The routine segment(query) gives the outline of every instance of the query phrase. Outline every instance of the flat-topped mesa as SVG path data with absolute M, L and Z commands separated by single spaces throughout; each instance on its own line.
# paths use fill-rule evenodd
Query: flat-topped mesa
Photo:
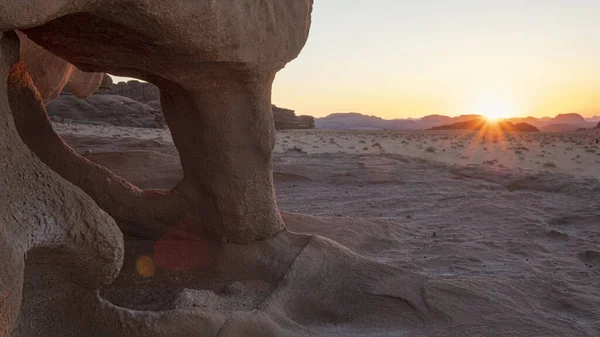
M 160 101 L 160 90 L 154 85 L 150 83 L 131 80 L 127 82 L 121 82 L 117 83 L 112 86 L 112 92 L 115 94 L 133 99 L 137 101 L 144 102 Z
M 84 188 L 105 210 L 120 222 L 134 223 L 132 231 L 137 235 L 155 237 L 180 221 L 191 221 L 200 233 L 210 232 L 229 242 L 248 243 L 270 237 L 284 229 L 274 197 L 271 153 L 274 146 L 275 132 L 271 110 L 271 87 L 276 72 L 299 54 L 308 36 L 313 0 L 255 0 L 199 1 L 175 0 L 164 6 L 155 1 L 122 0 L 99 4 L 94 0 L 55 0 L 50 7 L 45 0 L 22 2 L 9 0 L 0 4 L 0 31 L 20 29 L 32 40 L 69 63 L 86 72 L 108 73 L 143 79 L 160 88 L 162 109 L 180 155 L 184 172 L 183 181 L 173 190 L 160 196 L 170 200 L 134 207 L 135 202 L 144 203 L 141 192 L 123 185 L 119 188 L 132 197 L 127 200 L 113 200 L 100 188 Z M 83 184 L 81 179 L 69 176 L 81 176 L 88 166 L 80 163 L 60 174 L 77 185 Z M 103 173 L 85 179 L 89 185 L 108 176 Z M 52 167 L 70 165 L 56 157 Z M 150 211 L 151 216 L 143 216 L 144 210 Z
M 274 105 L 272 107 L 274 119 L 275 127 L 278 130 L 308 129 L 315 129 L 315 122 L 314 117 L 310 116 L 297 116 L 293 110 L 278 107 Z

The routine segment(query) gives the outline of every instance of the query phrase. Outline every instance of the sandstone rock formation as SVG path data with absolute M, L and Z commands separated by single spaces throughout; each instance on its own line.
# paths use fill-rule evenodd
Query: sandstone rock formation
M 191 219 L 198 231 L 210 233 L 230 242 L 249 242 L 270 237 L 284 228 L 275 203 L 272 186 L 271 155 L 275 135 L 272 118 L 269 112 L 271 86 L 275 73 L 300 52 L 307 38 L 312 1 L 289 0 L 260 2 L 248 1 L 229 3 L 200 2 L 193 6 L 187 1 L 175 1 L 166 8 L 158 3 L 149 7 L 137 1 L 123 1 L 113 6 L 94 7 L 94 2 L 84 0 L 61 2 L 49 7 L 42 1 L 28 2 L 26 6 L 19 2 L 4 2 L 0 8 L 0 30 L 21 28 L 30 39 L 84 71 L 105 72 L 144 79 L 160 87 L 163 111 L 181 155 L 185 177 L 175 190 L 164 194 L 165 198 L 174 197 L 179 205 L 190 205 L 148 222 L 137 220 L 140 234 L 147 231 L 142 226 L 156 226 L 165 230 L 176 220 Z M 108 210 L 119 221 L 131 222 L 131 210 Z M 101 200 L 107 192 L 88 192 L 103 208 L 108 209 Z M 57 162 L 45 161 L 50 167 L 64 166 L 68 160 L 55 156 Z M 62 176 L 72 181 L 78 180 L 66 171 Z M 227 29 L 219 28 L 227 21 Z M 248 17 L 249 10 L 257 15 Z M 36 149 L 37 154 L 48 150 Z M 23 129 L 32 127 L 25 123 Z
M 63 59 L 45 50 L 45 49 L 30 41 L 25 34 L 19 33 L 19 37 L 22 42 L 20 52 L 25 62 L 36 66 L 31 68 L 30 72 L 35 84 L 42 96 L 43 101 L 46 105 L 59 96 L 64 87 L 68 88 L 73 95 L 81 98 L 89 96 L 96 91 L 105 74 L 103 73 L 90 73 L 82 72 L 74 66 Z
M 24 257 L 29 254 L 28 263 L 40 256 L 39 263 L 52 265 L 67 280 L 85 289 L 96 289 L 111 282 L 117 275 L 121 267 L 123 250 L 122 236 L 113 220 L 98 208 L 90 198 L 77 188 L 63 180 L 47 167 L 28 150 L 19 137 L 12 117 L 7 95 L 7 86 L 24 87 L 32 85 L 31 79 L 18 73 L 19 63 L 19 42 L 15 32 L 0 32 L 0 145 L 0 232 L 0 326 L 0 337 L 9 336 L 19 312 L 25 277 L 44 278 L 44 274 L 26 276 Z M 42 99 L 38 94 L 34 99 L 41 103 Z M 32 101 L 22 101 L 26 107 Z
M 127 82 L 120 82 L 112 85 L 112 89 L 113 93 L 122 96 L 141 102 L 160 101 L 160 92 L 157 86 L 150 83 L 132 80 Z
M 75 123 L 132 127 L 157 128 L 162 128 L 166 126 L 162 112 L 146 104 L 122 96 L 111 94 L 95 94 L 89 97 L 82 99 L 74 96 L 67 90 L 63 90 L 58 98 L 48 104 L 47 109 L 48 114 L 53 120 L 62 121 L 71 121 Z
M 68 327 L 56 332 L 51 329 L 61 322 L 77 322 L 76 315 L 89 315 L 108 306 L 96 298 L 93 289 L 112 280 L 120 267 L 122 244 L 114 223 L 78 190 L 48 170 L 48 166 L 86 192 L 105 210 L 117 220 L 124 231 L 146 238 L 158 238 L 180 223 L 188 223 L 177 237 L 196 238 L 197 243 L 209 238 L 224 242 L 250 243 L 273 237 L 285 229 L 274 199 L 271 157 L 275 134 L 270 106 L 271 85 L 276 72 L 298 55 L 307 40 L 312 0 L 209 2 L 170 1 L 168 7 L 157 1 L 120 1 L 107 6 L 97 6 L 96 1 L 8 1 L 0 3 L 0 18 L 2 79 L 0 89 L 3 121 L 2 176 L 3 208 L 2 249 L 4 273 L 0 284 L 2 337 L 14 328 L 16 336 L 45 334 L 66 335 L 65 331 L 77 331 Z M 105 169 L 77 155 L 52 130 L 45 107 L 66 86 L 73 94 L 83 97 L 95 92 L 105 72 L 144 79 L 160 87 L 162 108 L 180 154 L 185 177 L 174 190 L 142 192 Z M 41 297 L 27 295 L 21 308 L 20 321 L 14 326 L 20 298 L 24 264 L 22 257 L 28 250 L 47 247 L 50 253 L 42 252 L 38 255 L 51 264 L 67 264 L 68 268 L 55 276 L 66 282 L 64 290 L 73 296 L 80 289 L 77 306 L 90 308 L 88 313 L 65 309 L 70 303 L 33 304 Z M 186 324 L 160 325 L 147 318 L 138 321 L 147 329 L 158 326 L 152 335 L 185 328 Z M 40 266 L 26 283 L 35 282 L 39 275 L 52 274 L 46 281 L 54 284 L 55 270 Z M 134 334 L 113 331 L 94 332 L 95 335 L 151 335 L 140 329 Z M 21 36 L 24 49 L 20 60 L 16 35 L 10 31 L 19 29 L 28 37 Z M 15 132 L 16 126 L 23 141 L 47 166 L 42 165 L 24 146 Z M 200 317 L 193 323 L 195 334 L 205 325 Z M 68 275 L 84 287 L 71 286 L 63 276 Z M 169 315 L 153 318 L 169 323 Z M 109 329 L 122 329 L 124 324 L 113 324 Z M 217 318 L 210 324 L 223 325 Z M 93 335 L 82 330 L 78 335 Z
M 384 328 L 393 325 L 416 328 L 437 316 L 428 310 L 420 290 L 427 278 L 366 259 L 327 239 L 281 231 L 268 234 L 275 226 L 255 211 L 263 210 L 260 195 L 251 189 L 271 189 L 261 178 L 265 169 L 271 177 L 268 149 L 259 143 L 232 141 L 214 132 L 227 133 L 233 126 L 215 125 L 201 130 L 217 140 L 232 142 L 210 152 L 218 158 L 194 158 L 185 142 L 177 141 L 185 174 L 201 160 L 217 162 L 220 172 L 201 184 L 210 191 L 195 190 L 197 175 L 182 183 L 185 192 L 207 192 L 201 204 L 194 204 L 194 193 L 182 200 L 184 208 L 162 208 L 189 214 L 185 207 L 202 209 L 203 215 L 216 222 L 223 215 L 234 222 L 213 224 L 223 226 L 221 238 L 248 241 L 267 235 L 265 239 L 248 245 L 226 244 L 209 240 L 197 230 L 198 224 L 194 218 L 173 219 L 159 240 L 152 238 L 153 233 L 140 222 L 137 236 L 129 236 L 125 253 L 121 234 L 113 220 L 96 206 L 88 196 L 50 170 L 49 166 L 96 198 L 97 202 L 118 215 L 136 211 L 136 201 L 150 212 L 165 205 L 165 200 L 153 205 L 142 202 L 143 196 L 109 171 L 76 155 L 52 130 L 45 113 L 43 100 L 19 55 L 18 41 L 15 32 L 0 33 L 0 196 L 0 310 L 0 336 L 97 336 L 101 337 L 194 336 L 308 336 L 320 334 L 318 326 L 328 327 L 354 322 L 357 329 Z M 240 157 L 247 161 L 234 171 L 219 156 L 232 160 L 239 154 L 227 146 L 248 146 L 247 151 L 267 151 L 265 157 L 253 152 Z M 235 222 L 238 214 L 237 193 L 246 196 L 245 202 L 254 203 L 248 222 Z M 250 169 L 256 185 L 246 186 L 225 179 L 246 179 L 242 169 Z M 256 106 L 252 118 L 270 117 L 268 101 Z M 313 219 L 292 216 L 288 220 L 300 229 Z M 170 93 L 168 103 L 178 107 L 180 95 Z M 271 134 L 273 123 L 254 124 L 259 135 L 261 125 Z M 215 202 L 228 204 L 211 204 L 211 189 L 220 188 Z M 211 215 L 211 207 L 221 207 L 230 213 Z M 19 136 L 49 165 L 44 165 L 25 145 Z M 248 121 L 238 116 L 228 115 L 234 124 Z M 175 131 L 190 131 L 171 121 Z M 257 155 L 265 161 L 259 165 L 251 160 Z M 242 90 L 255 99 L 260 92 Z M 383 316 L 376 308 L 388 308 Z M 240 224 L 259 228 L 236 228 Z M 234 104 L 233 112 L 244 112 Z M 209 145 L 220 145 L 205 138 Z
M 68 88 L 63 89 L 59 96 L 47 105 L 47 110 L 48 114 L 53 120 L 62 121 L 68 120 L 74 123 L 91 124 L 104 124 L 118 126 L 153 128 L 162 128 L 167 126 L 158 101 L 147 102 L 143 102 L 121 95 L 115 94 L 115 87 L 110 76 L 106 75 L 103 79 L 98 88 L 91 96 L 82 98 L 74 96 Z M 158 88 L 148 83 L 143 83 L 155 88 L 158 93 Z M 137 84 L 142 82 L 135 81 Z

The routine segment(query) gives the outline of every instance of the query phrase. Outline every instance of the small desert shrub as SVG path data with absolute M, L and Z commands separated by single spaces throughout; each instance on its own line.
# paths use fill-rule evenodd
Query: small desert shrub
M 585 152 L 590 153 L 596 153 L 597 151 L 595 149 L 589 148 L 585 150 L 587 151 Z
M 555 163 L 551 162 L 547 162 L 543 164 L 543 167 L 550 168 L 555 168 L 558 166 Z
M 425 150 L 426 152 L 435 153 L 436 151 L 437 150 L 433 147 L 429 147 Z
M 364 140 L 360 140 L 359 143 L 362 144 L 366 144 L 366 141 Z
M 305 153 L 305 152 L 301 147 L 295 146 L 294 147 L 288 150 L 288 151 L 293 152 L 301 153 Z

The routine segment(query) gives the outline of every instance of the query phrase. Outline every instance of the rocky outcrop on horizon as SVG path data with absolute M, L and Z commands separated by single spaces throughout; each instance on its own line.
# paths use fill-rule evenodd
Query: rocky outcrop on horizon
M 276 105 L 272 105 L 275 126 L 277 130 L 307 129 L 315 129 L 315 121 L 314 117 L 310 116 L 296 116 L 295 111 L 293 110 L 277 107 Z

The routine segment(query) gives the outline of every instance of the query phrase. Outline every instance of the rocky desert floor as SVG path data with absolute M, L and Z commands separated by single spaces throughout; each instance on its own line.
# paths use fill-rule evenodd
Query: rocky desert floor
M 596 141 L 600 136 L 600 130 L 572 133 L 507 134 L 464 132 L 336 132 L 320 130 L 278 132 L 274 157 L 274 165 L 277 199 L 286 220 L 302 214 L 309 219 L 302 228 L 295 228 L 292 220 L 289 229 L 321 235 L 334 240 L 369 259 L 427 276 L 436 286 L 427 294 L 428 305 L 441 311 L 455 303 L 466 303 L 460 310 L 452 309 L 451 318 L 436 325 L 408 329 L 391 323 L 386 328 L 346 325 L 314 327 L 316 332 L 331 336 L 600 336 L 600 146 Z M 55 124 L 56 130 L 79 152 L 125 177 L 141 188 L 169 188 L 177 183 L 182 174 L 177 155 L 167 130 L 159 130 L 63 124 Z

